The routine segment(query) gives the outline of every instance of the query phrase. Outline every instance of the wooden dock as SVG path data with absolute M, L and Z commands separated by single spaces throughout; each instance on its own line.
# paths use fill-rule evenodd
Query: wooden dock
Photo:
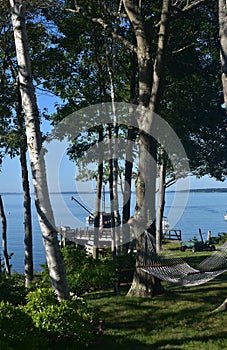
M 163 234 L 163 239 L 166 240 L 177 241 L 181 241 L 182 239 L 182 237 L 181 230 L 169 230 L 164 233 Z
M 67 226 L 61 226 L 57 229 L 61 238 L 61 247 L 64 247 L 68 243 L 73 243 L 85 246 L 89 252 L 94 244 L 95 236 L 94 228 L 88 228 L 90 227 L 72 229 L 71 227 Z M 112 232 L 110 228 L 100 228 L 98 231 L 98 237 L 96 238 L 97 246 L 103 248 L 107 247 L 111 247 L 113 239 Z M 115 234 L 118 232 L 118 237 L 115 238 L 116 245 L 122 245 L 122 231 L 121 227 L 118 227 L 118 230 L 115 227 Z
M 72 229 L 71 227 L 67 226 L 59 226 L 58 230 L 60 237 L 61 247 L 63 247 L 69 243 L 73 243 L 85 246 L 88 252 L 92 254 L 94 243 L 96 240 L 96 246 L 102 248 L 111 247 L 113 243 L 112 231 L 111 228 L 102 228 L 98 229 L 98 234 L 95 240 L 95 236 L 94 228 L 89 227 Z M 181 230 L 167 230 L 163 235 L 163 240 L 177 241 L 182 241 L 181 234 Z M 117 226 L 119 227 L 115 227 L 115 246 L 119 246 L 123 244 L 123 239 L 122 226 Z

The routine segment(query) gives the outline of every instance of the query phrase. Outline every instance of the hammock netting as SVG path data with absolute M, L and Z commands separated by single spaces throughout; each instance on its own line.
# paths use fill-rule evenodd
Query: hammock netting
M 227 271 L 226 256 L 227 258 L 227 242 L 211 255 L 206 258 L 194 268 L 181 258 L 175 257 L 170 253 L 168 251 L 168 257 L 163 251 L 159 254 L 156 253 L 155 246 L 155 238 L 146 231 L 145 237 L 146 243 L 146 254 L 144 254 L 144 260 L 137 268 L 160 279 L 179 286 L 195 286 L 204 284 Z

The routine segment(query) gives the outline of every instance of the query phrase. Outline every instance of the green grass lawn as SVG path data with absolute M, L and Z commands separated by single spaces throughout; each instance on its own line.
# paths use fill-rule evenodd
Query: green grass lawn
M 192 288 L 184 287 L 176 287 L 169 284 L 163 284 L 166 291 L 163 296 L 151 298 L 145 298 L 127 297 L 122 289 L 120 296 L 114 296 L 112 291 L 95 294 L 88 296 L 89 304 L 99 310 L 100 316 L 104 321 L 104 333 L 101 337 L 97 339 L 97 343 L 89 347 L 89 350 L 122 350 L 126 349 L 134 350 L 155 349 L 159 350 L 163 349 L 218 350 L 227 349 L 227 312 L 217 313 L 211 313 L 214 309 L 222 303 L 227 296 L 227 272 L 220 277 L 204 285 Z

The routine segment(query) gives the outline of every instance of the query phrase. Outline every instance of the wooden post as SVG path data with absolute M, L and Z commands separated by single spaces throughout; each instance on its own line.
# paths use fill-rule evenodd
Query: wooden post
M 207 235 L 207 240 L 209 241 L 211 238 L 211 231 L 209 229 Z

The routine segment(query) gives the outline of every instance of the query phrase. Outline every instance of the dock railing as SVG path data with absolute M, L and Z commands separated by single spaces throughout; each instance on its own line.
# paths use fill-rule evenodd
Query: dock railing
M 180 241 L 182 240 L 181 236 L 182 238 L 181 234 L 181 230 L 169 230 L 164 233 L 163 234 L 163 239 L 172 240 L 176 240 Z
M 71 227 L 67 226 L 62 226 L 57 229 L 61 238 L 61 247 L 64 247 L 66 244 L 66 242 L 71 242 L 78 243 L 84 245 L 85 245 L 89 242 L 94 242 L 94 229 L 88 227 L 72 229 Z M 111 246 L 112 237 L 111 230 L 112 229 L 108 228 L 102 229 L 104 228 L 98 230 L 98 244 L 101 246 Z M 119 231 L 120 236 L 119 237 L 118 244 L 122 244 L 122 238 L 121 227 Z

